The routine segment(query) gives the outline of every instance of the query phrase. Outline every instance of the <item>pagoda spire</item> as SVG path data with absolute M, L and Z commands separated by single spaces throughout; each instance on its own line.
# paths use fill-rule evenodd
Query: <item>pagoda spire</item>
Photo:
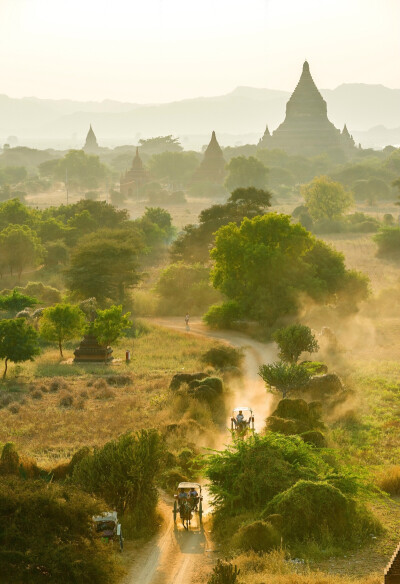
M 96 137 L 91 124 L 90 123 L 89 131 L 88 131 L 84 147 L 83 149 L 86 150 L 97 150 L 99 147 Z

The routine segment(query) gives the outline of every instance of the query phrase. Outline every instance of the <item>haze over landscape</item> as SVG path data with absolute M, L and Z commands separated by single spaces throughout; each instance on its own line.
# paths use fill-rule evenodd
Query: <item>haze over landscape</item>
M 323 95 L 328 103 L 328 112 L 335 125 L 347 124 L 357 140 L 367 147 L 400 142 L 400 75 L 392 60 L 400 53 L 398 29 L 400 6 L 396 0 L 339 2 L 310 0 L 286 3 L 270 0 L 250 0 L 245 9 L 242 1 L 192 2 L 154 0 L 144 3 L 118 0 L 110 6 L 108 2 L 98 2 L 94 11 L 92 2 L 71 1 L 68 7 L 60 0 L 50 3 L 45 0 L 3 0 L 1 4 L 0 51 L 3 63 L 0 104 L 0 139 L 4 142 L 9 135 L 17 136 L 20 143 L 32 146 L 75 147 L 81 143 L 89 123 L 93 124 L 103 146 L 137 142 L 137 137 L 149 137 L 157 132 L 182 136 L 185 148 L 202 146 L 211 129 L 219 131 L 223 145 L 258 142 L 267 123 L 273 130 L 283 117 L 285 103 L 296 82 L 301 61 L 307 58 Z
M 400 584 L 400 183 L 400 0 L 0 0 L 0 369 L 0 584 Z

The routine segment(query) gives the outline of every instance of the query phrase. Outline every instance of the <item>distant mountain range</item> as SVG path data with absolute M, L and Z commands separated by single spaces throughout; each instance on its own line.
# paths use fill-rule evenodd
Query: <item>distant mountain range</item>
M 16 99 L 0 94 L 0 143 L 5 142 L 9 136 L 17 136 L 19 145 L 39 147 L 81 147 L 90 122 L 101 146 L 114 146 L 118 144 L 136 144 L 139 138 L 171 134 L 179 136 L 185 148 L 197 148 L 207 142 L 212 130 L 216 131 L 222 145 L 256 143 L 263 133 L 267 124 L 272 131 L 284 120 L 286 103 L 290 96 L 289 92 L 277 90 L 238 87 L 230 93 L 215 97 L 202 97 L 163 104 L 152 104 L 144 105 L 107 100 L 100 102 L 81 102 L 69 100 L 51 100 L 31 97 Z M 346 123 L 355 140 L 365 147 L 382 147 L 388 144 L 400 145 L 400 89 L 391 89 L 381 85 L 345 84 L 333 90 L 320 90 L 328 105 L 328 117 L 339 129 Z

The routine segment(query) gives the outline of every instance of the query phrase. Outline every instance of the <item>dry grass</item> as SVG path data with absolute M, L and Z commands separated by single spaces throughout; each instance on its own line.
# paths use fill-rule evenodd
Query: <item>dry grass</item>
M 400 465 L 396 465 L 385 469 L 378 478 L 378 486 L 384 491 L 391 495 L 400 496 Z M 400 428 L 400 422 L 398 428 Z
M 364 576 L 361 578 L 318 571 L 312 571 L 307 564 L 297 559 L 291 559 L 284 550 L 275 550 L 265 554 L 257 554 L 252 552 L 241 555 L 234 559 L 234 563 L 237 564 L 240 570 L 240 582 L 244 584 L 283 584 L 381 584 L 383 578 L 380 574 Z
M 48 350 L 35 361 L 17 368 L 19 376 L 15 377 L 15 368 L 10 367 L 10 377 L 0 390 L 7 396 L 15 396 L 32 398 L 18 401 L 18 408 L 3 407 L 0 411 L 0 445 L 8 441 L 14 442 L 18 451 L 35 458 L 41 466 L 50 467 L 69 458 L 80 447 L 88 445 L 100 445 L 124 432 L 147 427 L 159 427 L 172 421 L 195 428 L 194 436 L 199 438 L 204 424 L 208 424 L 212 429 L 209 412 L 196 412 L 194 407 L 179 420 L 167 407 L 173 401 L 168 386 L 175 372 L 204 370 L 198 357 L 216 343 L 207 339 L 184 335 L 152 326 L 148 334 L 136 340 L 125 339 L 120 347 L 115 348 L 114 354 L 120 361 L 109 366 L 100 364 L 76 365 L 61 363 L 56 350 Z M 125 349 L 131 349 L 132 363 L 127 366 L 123 360 Z M 201 419 L 200 423 L 189 419 L 196 416 Z

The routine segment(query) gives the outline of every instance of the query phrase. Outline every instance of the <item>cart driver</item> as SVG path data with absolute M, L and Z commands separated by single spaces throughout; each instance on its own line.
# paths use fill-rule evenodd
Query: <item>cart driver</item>
M 178 501 L 180 506 L 184 501 L 186 501 L 188 497 L 188 493 L 183 489 L 185 488 L 180 488 L 178 494 Z
M 236 427 L 240 427 L 244 422 L 244 417 L 242 412 L 241 409 L 236 417 L 235 423 Z
M 189 494 L 189 498 L 191 501 L 194 508 L 197 505 L 198 501 L 198 493 L 195 487 L 194 486 L 190 488 Z

